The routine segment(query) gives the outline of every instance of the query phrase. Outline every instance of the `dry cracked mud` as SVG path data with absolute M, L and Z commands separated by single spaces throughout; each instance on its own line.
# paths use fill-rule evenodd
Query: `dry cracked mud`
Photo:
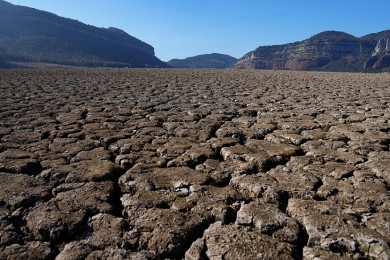
M 294 259 L 390 259 L 390 254 L 390 74 L 362 74 L 271 71 L 137 69 L 74 69 L 70 70 L 0 70 L 0 259 Z

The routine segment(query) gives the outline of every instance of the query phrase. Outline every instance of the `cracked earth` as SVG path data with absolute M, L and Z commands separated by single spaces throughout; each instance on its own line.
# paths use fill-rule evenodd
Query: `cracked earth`
M 0 259 L 7 259 L 303 259 L 390 259 L 390 229 L 390 75 L 275 71 L 137 69 L 75 69 L 71 70 L 1 70 L 0 76 Z

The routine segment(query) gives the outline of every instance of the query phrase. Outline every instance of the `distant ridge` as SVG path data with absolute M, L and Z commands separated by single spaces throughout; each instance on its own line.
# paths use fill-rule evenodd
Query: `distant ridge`
M 359 38 L 344 32 L 332 31 L 325 31 L 299 42 L 285 44 L 281 45 L 261 46 L 245 55 L 230 66 L 229 68 L 244 69 L 296 70 L 338 71 L 353 72 L 364 72 L 387 71 L 390 67 L 390 30 L 369 34 Z
M 173 59 L 167 62 L 168 65 L 174 68 L 207 68 L 224 69 L 234 62 L 238 60 L 237 59 L 228 55 L 213 53 L 211 54 L 198 55 L 196 56 L 190 57 L 183 59 Z
M 35 62 L 50 63 L 76 66 L 99 67 L 167 67 L 167 65 L 155 56 L 153 47 L 117 28 L 99 28 L 89 25 L 84 24 L 78 21 L 66 18 L 60 17 L 54 14 L 32 8 L 14 5 L 2 0 L 0 0 L 0 66 L 5 67 L 13 62 Z

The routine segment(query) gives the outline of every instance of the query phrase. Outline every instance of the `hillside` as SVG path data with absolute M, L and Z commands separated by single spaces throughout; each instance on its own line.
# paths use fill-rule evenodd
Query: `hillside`
M 60 64 L 75 66 L 82 66 L 95 67 L 99 66 L 114 67 L 166 67 L 167 65 L 155 57 L 153 47 L 119 29 L 113 28 L 99 28 L 89 25 L 84 24 L 78 21 L 61 17 L 50 13 L 27 7 L 13 5 L 5 1 L 0 0 L 0 65 L 6 66 L 11 61 L 19 61 L 40 62 Z
M 234 62 L 238 60 L 237 59 L 228 55 L 213 53 L 211 54 L 198 55 L 196 56 L 190 57 L 183 59 L 173 59 L 167 62 L 168 65 L 174 68 L 207 68 L 224 69 Z
M 261 46 L 245 55 L 229 67 L 232 68 L 241 69 L 302 70 L 335 71 L 366 72 L 370 72 L 383 70 L 390 66 L 390 30 L 371 34 L 359 38 L 343 32 L 332 31 L 328 31 L 317 34 L 308 39 L 298 42 L 280 45 L 266 46 Z

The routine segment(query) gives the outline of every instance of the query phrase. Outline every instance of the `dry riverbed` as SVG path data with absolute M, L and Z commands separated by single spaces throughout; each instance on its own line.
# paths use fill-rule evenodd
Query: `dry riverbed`
M 183 259 L 333 259 L 368 258 L 389 259 L 390 223 L 390 75 L 274 71 L 137 69 L 73 69 L 69 70 L 0 70 L 0 259 Z

